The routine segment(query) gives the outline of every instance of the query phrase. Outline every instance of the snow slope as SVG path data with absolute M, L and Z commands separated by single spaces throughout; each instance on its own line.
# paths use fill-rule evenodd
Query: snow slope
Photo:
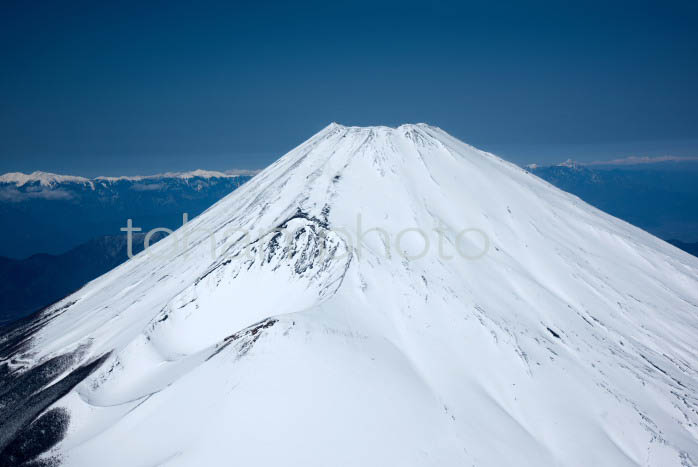
M 559 190 L 522 169 L 461 142 L 436 127 L 420 125 L 357 128 L 331 124 L 171 236 L 53 306 L 0 339 L 1 374 L 6 386 L 0 397 L 0 450 L 16 463 L 36 456 L 70 466 L 294 465 L 305 466 L 698 465 L 698 259 Z M 36 435 L 39 426 L 50 426 L 48 438 Z M 362 230 L 384 229 L 370 232 L 357 241 L 357 222 Z

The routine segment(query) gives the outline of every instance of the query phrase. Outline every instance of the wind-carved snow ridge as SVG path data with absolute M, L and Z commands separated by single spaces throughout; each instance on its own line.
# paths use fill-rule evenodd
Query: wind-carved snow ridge
M 317 220 L 297 215 L 256 240 L 241 246 L 201 275 L 192 285 L 173 298 L 152 323 L 147 333 L 148 339 L 155 342 L 169 354 L 188 354 L 216 344 L 233 332 L 268 317 L 292 313 L 318 305 L 332 295 L 340 286 L 351 261 L 351 253 L 342 239 Z M 278 275 L 287 279 L 282 287 L 275 282 Z M 219 303 L 228 304 L 224 307 L 214 306 Z
M 0 336 L 0 465 L 155 465 L 178 466 L 227 464 L 327 466 L 606 465 L 695 466 L 698 455 L 698 260 L 626 223 L 598 211 L 519 168 L 426 124 L 348 128 L 334 123 L 294 149 L 170 237 Z M 483 245 L 482 255 L 464 254 Z

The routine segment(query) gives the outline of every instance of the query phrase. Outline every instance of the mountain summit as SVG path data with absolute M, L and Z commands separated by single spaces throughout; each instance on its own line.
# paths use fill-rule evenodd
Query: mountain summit
M 0 465 L 19 465 L 35 461 L 73 466 L 184 465 L 398 466 L 697 465 L 698 457 L 698 260 L 641 230 L 605 214 L 510 163 L 460 142 L 440 129 L 423 124 L 364 128 L 331 124 L 167 238 L 0 337 Z

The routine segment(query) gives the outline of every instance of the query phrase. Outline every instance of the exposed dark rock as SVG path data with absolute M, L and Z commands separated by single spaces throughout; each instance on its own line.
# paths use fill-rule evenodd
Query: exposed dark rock
M 271 327 L 279 321 L 274 318 L 266 318 L 266 319 L 252 325 L 225 338 L 224 340 L 206 360 L 209 360 L 221 352 L 230 345 L 234 343 L 240 342 L 239 356 L 242 356 L 248 353 L 249 351 L 261 336 L 261 331 L 262 331 Z
M 81 363 L 88 349 L 88 345 L 79 346 L 73 351 L 31 364 L 31 343 L 35 334 L 51 320 L 62 313 L 75 303 L 71 302 L 59 307 L 45 309 L 4 329 L 0 339 L 0 467 L 11 466 L 52 466 L 58 463 L 57 459 L 37 459 L 63 439 L 69 420 L 68 412 L 61 408 L 48 409 L 93 372 L 109 357 L 108 353 L 86 363 Z
M 49 459 L 30 463 L 43 453 L 47 452 L 54 446 L 63 439 L 67 431 L 69 423 L 69 413 L 63 408 L 53 408 L 43 414 L 21 431 L 17 437 L 7 445 L 0 458 L 0 467 L 5 467 L 25 465 L 58 465 L 58 459 Z

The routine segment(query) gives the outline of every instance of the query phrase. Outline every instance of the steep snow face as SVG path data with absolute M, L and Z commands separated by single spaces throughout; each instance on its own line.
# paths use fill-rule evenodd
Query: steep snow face
M 171 236 L 13 330 L 0 340 L 0 376 L 7 384 L 0 395 L 0 450 L 14 461 L 39 457 L 72 466 L 121 465 L 338 465 L 481 465 L 697 465 L 698 449 L 698 260 L 630 225 L 597 210 L 515 166 L 426 125 L 357 128 L 331 124 Z M 43 425 L 52 436 L 35 435 Z

